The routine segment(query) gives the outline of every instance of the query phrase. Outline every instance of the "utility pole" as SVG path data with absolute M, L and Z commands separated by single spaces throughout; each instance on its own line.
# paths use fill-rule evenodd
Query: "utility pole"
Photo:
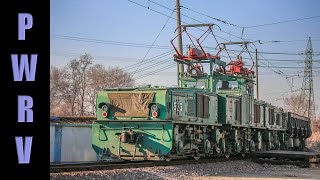
M 258 52 L 256 48 L 255 51 L 256 59 L 255 57 L 256 61 L 255 63 L 256 65 L 256 99 L 259 100 L 259 84 L 258 69 Z
M 304 62 L 305 62 L 304 76 L 303 80 L 302 89 L 303 96 L 307 99 L 308 104 L 307 115 L 309 118 L 314 118 L 316 117 L 315 106 L 314 97 L 313 82 L 312 63 L 312 58 L 313 50 L 311 41 L 311 37 L 309 37 L 306 50 L 305 53 L 306 57 Z
M 177 25 L 178 41 L 178 50 L 180 54 L 183 54 L 182 40 L 181 29 L 181 23 L 180 6 L 180 0 L 176 0 L 176 13 Z M 179 79 L 179 74 L 185 73 L 184 72 L 184 65 L 180 63 L 177 63 L 178 67 L 177 66 L 178 70 L 178 86 L 181 87 L 182 85 L 181 81 Z

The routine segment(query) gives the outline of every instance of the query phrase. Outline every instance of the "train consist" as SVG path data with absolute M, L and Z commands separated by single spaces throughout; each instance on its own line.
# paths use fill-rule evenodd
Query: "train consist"
M 306 146 L 306 141 L 311 135 L 310 119 L 286 111 L 267 102 L 254 99 L 254 93 L 255 77 L 252 69 L 244 67 L 241 53 L 246 52 L 250 53 L 248 46 L 251 42 L 232 42 L 218 44 L 219 50 L 215 55 L 208 54 L 201 45 L 203 35 L 193 41 L 198 45 L 189 46 L 187 54 L 183 55 L 175 47 L 174 61 L 187 66 L 189 70 L 178 74 L 179 87 L 154 87 L 105 89 L 97 94 L 97 119 L 92 125 L 92 145 L 100 160 L 105 160 L 117 158 L 124 160 L 164 160 L 168 161 L 174 158 L 192 158 L 197 159 L 205 157 L 243 155 L 256 151 L 281 150 L 296 150 L 303 151 Z M 227 50 L 228 45 L 240 45 L 243 49 L 236 58 L 228 63 L 221 60 L 220 53 Z M 193 25 L 191 27 L 208 26 L 206 33 L 210 33 L 214 35 L 212 31 L 213 24 Z M 190 25 L 182 26 L 183 32 L 188 33 L 187 29 Z

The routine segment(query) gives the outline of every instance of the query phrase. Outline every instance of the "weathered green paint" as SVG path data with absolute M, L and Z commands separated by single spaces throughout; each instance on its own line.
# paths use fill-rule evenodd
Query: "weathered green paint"
M 97 153 L 100 160 L 111 158 L 103 156 L 103 150 L 104 148 L 109 151 L 111 155 L 125 159 L 133 159 L 134 155 L 136 158 L 134 159 L 147 159 L 158 158 L 168 154 L 172 148 L 172 123 L 168 121 L 159 121 L 155 122 L 149 121 L 138 122 L 130 121 L 95 121 L 92 127 L 92 145 L 94 149 Z M 121 142 L 119 137 L 121 133 L 129 130 L 130 128 L 134 133 L 143 135 L 142 141 L 135 143 L 125 143 Z
M 97 120 L 118 120 L 125 119 L 123 120 L 130 119 L 146 119 L 151 120 L 153 119 L 150 113 L 148 117 L 115 117 L 113 114 L 112 109 L 111 107 L 111 111 L 105 119 L 102 115 L 102 109 L 98 107 L 100 103 L 110 103 L 110 101 L 108 95 L 110 93 L 147 93 L 154 92 L 155 94 L 153 101 L 154 102 L 159 104 L 160 106 L 160 114 L 158 118 L 156 119 L 160 119 L 162 120 L 167 119 L 167 103 L 166 105 L 167 99 L 167 89 L 165 88 L 133 88 L 131 89 L 105 89 L 104 91 L 100 91 L 97 95 L 96 100 L 97 108 L 96 113 L 97 111 Z
M 218 124 L 218 104 L 217 97 L 214 93 L 199 89 L 191 88 L 138 88 L 134 89 L 109 89 L 99 92 L 97 96 L 97 114 L 98 120 L 93 123 L 92 130 L 92 137 L 93 147 L 99 156 L 99 157 L 103 159 L 108 157 L 103 156 L 103 150 L 104 148 L 113 155 L 125 159 L 132 159 L 135 155 L 135 159 L 156 159 L 166 155 L 171 151 L 172 147 L 173 137 L 172 130 L 174 122 L 180 123 L 183 122 L 187 124 L 192 122 L 201 125 L 212 124 L 210 125 Z M 153 119 L 150 113 L 148 117 L 116 117 L 111 114 L 107 119 L 101 116 L 102 110 L 99 106 L 100 103 L 111 103 L 108 97 L 108 93 L 143 93 L 145 92 L 154 92 L 155 94 L 152 103 L 157 103 L 160 107 L 160 115 L 158 119 Z M 138 134 L 143 134 L 143 141 L 139 142 L 140 144 L 121 143 L 120 139 L 121 133 L 129 131 L 129 129 Z M 208 98 L 208 112 L 208 117 L 198 117 L 197 100 L 198 95 Z
M 212 84 L 212 91 L 218 94 L 228 94 L 237 96 L 241 96 L 242 94 L 242 90 L 245 79 L 241 78 L 243 77 L 229 76 L 225 76 L 218 74 L 214 74 L 214 78 Z M 238 89 L 236 90 L 222 90 L 218 89 L 218 83 L 222 81 L 236 81 L 238 84 Z
M 185 89 L 173 90 L 169 93 L 173 96 L 171 96 L 172 108 L 172 114 L 171 119 L 174 121 L 186 121 L 190 122 L 213 123 L 218 123 L 218 113 L 217 115 L 218 109 L 218 103 L 216 95 L 213 93 L 198 89 L 190 88 Z M 205 117 L 200 117 L 197 115 L 199 110 L 197 105 L 198 99 L 198 95 L 200 95 L 205 96 L 209 98 L 208 107 L 208 111 L 209 115 L 206 119 Z M 174 103 L 180 104 L 179 105 L 180 111 L 178 111 L 174 110 Z M 204 102 L 202 102 L 202 106 L 204 107 L 205 106 Z
M 97 94 L 97 119 L 92 126 L 92 145 L 101 160 L 108 159 L 108 154 L 122 159 L 131 160 L 158 160 L 167 155 L 174 156 L 180 155 L 192 157 L 201 153 L 201 156 L 212 155 L 217 155 L 220 150 L 224 153 L 246 153 L 251 149 L 261 150 L 261 146 L 266 146 L 266 149 L 276 149 L 280 141 L 283 147 L 286 141 L 286 135 L 282 125 L 282 118 L 279 125 L 269 125 L 269 108 L 275 108 L 266 102 L 259 102 L 261 109 L 261 116 L 260 123 L 254 123 L 254 105 L 253 76 L 249 77 L 237 76 L 222 74 L 213 71 L 213 63 L 225 65 L 224 62 L 217 59 L 202 60 L 201 63 L 209 63 L 209 72 L 203 76 L 195 78 L 190 76 L 186 78 L 185 74 L 178 74 L 178 80 L 182 83 L 181 87 L 175 88 L 162 88 L 149 86 L 144 88 L 105 89 Z M 102 110 L 99 104 L 106 103 L 110 103 L 108 96 L 109 93 L 154 93 L 154 97 L 151 103 L 159 104 L 160 114 L 158 118 L 153 118 L 149 108 L 149 114 L 142 117 L 119 117 L 114 115 L 111 108 L 107 118 L 102 117 Z M 142 140 L 134 142 L 122 142 L 121 138 L 124 132 L 142 136 Z M 224 82 L 224 89 L 218 87 L 219 83 L 223 81 L 233 81 L 238 85 L 237 89 L 231 88 Z M 203 87 L 198 87 L 188 86 L 188 82 L 198 85 L 203 82 Z M 280 111 L 275 111 L 274 116 L 278 113 L 283 113 Z M 129 99 L 131 104 L 134 99 Z M 238 107 L 240 112 L 235 112 Z M 128 105 L 124 107 L 133 107 Z M 128 111 L 129 114 L 134 111 Z M 235 102 L 239 102 L 237 106 Z
M 222 124 L 226 124 L 226 99 L 225 95 L 219 95 L 218 98 L 218 122 Z
M 252 77 L 230 76 L 222 75 L 218 74 L 214 74 L 213 77 L 212 87 L 212 91 L 219 95 L 218 101 L 219 117 L 219 123 L 226 124 L 231 124 L 237 126 L 250 126 L 249 122 L 250 122 L 251 118 L 253 115 L 253 87 L 252 83 L 253 83 Z M 218 83 L 223 82 L 221 81 L 226 81 L 230 82 L 231 81 L 236 82 L 238 86 L 237 89 L 231 90 L 222 89 L 218 89 Z M 240 121 L 235 121 L 235 109 L 236 109 L 234 104 L 237 99 L 241 101 L 240 107 L 241 109 L 240 117 Z M 232 112 L 226 112 L 230 110 Z

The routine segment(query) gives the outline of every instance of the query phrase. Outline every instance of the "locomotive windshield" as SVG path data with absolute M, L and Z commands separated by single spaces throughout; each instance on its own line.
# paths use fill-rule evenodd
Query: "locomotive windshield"
M 233 90 L 237 91 L 239 89 L 238 84 L 238 82 L 236 81 L 228 81 L 220 80 L 217 85 L 219 91 L 220 90 Z
M 201 89 L 206 88 L 206 81 L 199 81 L 197 82 L 186 82 L 187 87 L 190 87 L 201 88 L 203 88 Z

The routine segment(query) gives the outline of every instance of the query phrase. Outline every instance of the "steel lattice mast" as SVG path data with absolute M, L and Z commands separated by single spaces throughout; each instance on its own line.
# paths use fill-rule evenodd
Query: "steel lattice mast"
M 307 102 L 307 108 L 308 106 L 307 112 L 307 116 L 311 118 L 314 117 L 315 113 L 315 106 L 314 97 L 313 82 L 312 61 L 313 47 L 312 49 L 311 37 L 309 37 L 306 50 L 305 53 L 306 57 L 304 63 L 305 61 L 304 75 L 302 87 L 302 92 Z

